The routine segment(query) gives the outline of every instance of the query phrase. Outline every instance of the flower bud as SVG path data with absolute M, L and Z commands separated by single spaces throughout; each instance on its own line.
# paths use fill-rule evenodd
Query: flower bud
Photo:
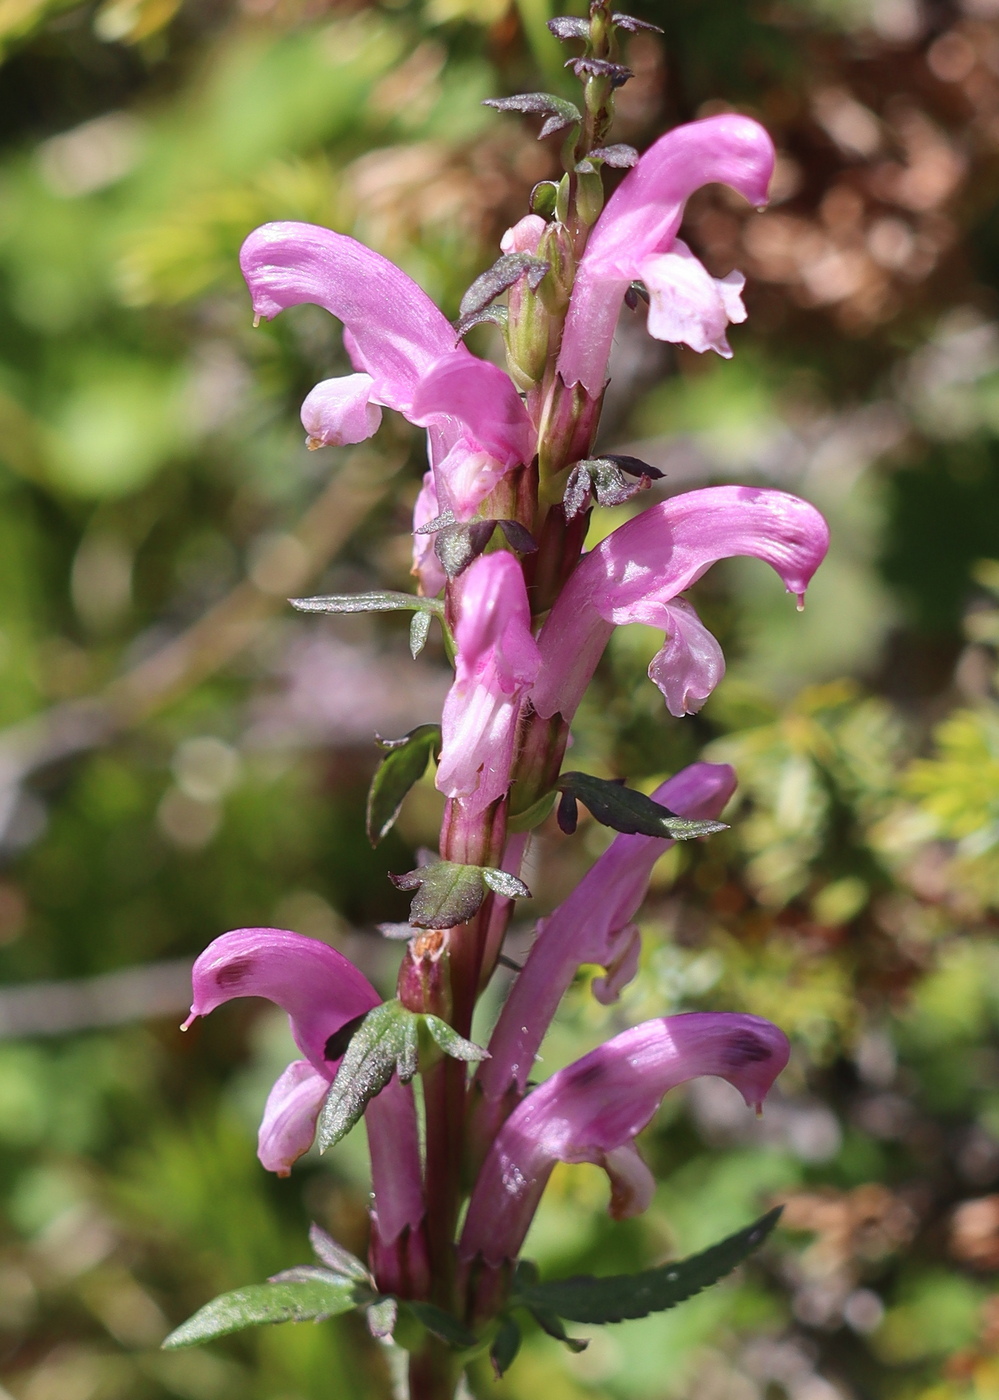
M 399 971 L 397 990 L 398 998 L 408 1010 L 418 1013 L 429 1013 L 447 1019 L 451 1010 L 448 946 L 450 934 L 445 930 L 430 929 L 421 932 L 410 941 Z
M 604 200 L 604 192 L 602 179 L 598 170 L 592 168 L 588 171 L 579 171 L 577 178 L 576 208 L 580 219 L 588 228 L 594 224 L 602 211 Z

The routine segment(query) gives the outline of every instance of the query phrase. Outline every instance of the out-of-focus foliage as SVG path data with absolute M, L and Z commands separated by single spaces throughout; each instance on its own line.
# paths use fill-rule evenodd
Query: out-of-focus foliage
M 436 640 L 415 664 L 393 619 L 296 620 L 283 604 L 289 592 L 408 588 L 408 515 L 421 473 L 421 443 L 395 423 L 364 449 L 307 454 L 296 412 L 305 391 L 345 363 L 336 326 L 309 307 L 254 332 L 235 258 L 244 233 L 266 218 L 313 218 L 360 237 L 403 264 L 451 313 L 554 158 L 522 122 L 483 110 L 482 96 L 564 83 L 543 0 L 100 0 L 0 0 L 0 980 L 0 1384 L 17 1400 L 302 1400 L 391 1394 L 388 1362 L 354 1318 L 267 1330 L 193 1353 L 159 1353 L 162 1335 L 209 1297 L 306 1258 L 309 1218 L 363 1252 L 366 1178 L 359 1134 L 279 1183 L 255 1163 L 253 1131 L 268 1085 L 289 1056 L 283 1023 L 241 1002 L 180 1037 L 184 959 L 227 927 L 272 923 L 336 942 L 391 988 L 392 952 L 371 930 L 405 908 L 384 877 L 434 840 L 440 801 L 425 778 L 377 854 L 364 841 L 364 793 L 379 753 L 370 740 L 436 720 L 448 677 Z M 801 617 L 759 564 L 719 566 L 697 586 L 697 605 L 729 656 L 729 676 L 696 720 L 670 721 L 643 670 L 659 642 L 639 626 L 617 634 L 576 726 L 573 766 L 645 788 L 702 752 L 740 770 L 730 832 L 664 856 L 643 916 L 640 976 L 608 1013 L 580 980 L 542 1053 L 544 1074 L 640 1017 L 709 1006 L 771 1015 L 792 1034 L 796 1054 L 761 1122 L 750 1121 L 721 1081 L 670 1098 L 642 1145 L 662 1185 L 648 1214 L 621 1226 L 606 1219 L 603 1180 L 587 1166 L 558 1168 L 528 1246 L 546 1274 L 634 1269 L 701 1248 L 783 1199 L 786 1227 L 745 1273 L 673 1313 L 600 1331 L 580 1357 L 532 1335 L 506 1379 L 473 1378 L 483 1396 L 615 1400 L 986 1400 L 999 1390 L 999 691 L 999 11 L 992 0 L 635 1 L 667 33 L 632 35 L 614 139 L 644 145 L 668 125 L 733 104 L 764 119 L 781 151 L 773 204 L 760 216 L 717 187 L 692 200 L 684 233 L 717 273 L 748 272 L 750 316 L 725 363 L 659 347 L 625 314 L 608 399 L 606 441 L 663 467 L 670 492 L 713 480 L 767 481 L 805 494 L 830 515 L 834 545 Z M 529 881 L 542 910 L 561 898 L 606 836 L 585 816 L 571 841 L 547 826 L 536 841 Z M 598 510 L 595 537 L 622 516 Z

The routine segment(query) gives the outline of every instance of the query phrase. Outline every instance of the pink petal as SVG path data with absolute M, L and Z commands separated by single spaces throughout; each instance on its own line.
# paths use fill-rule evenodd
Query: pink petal
M 258 1157 L 264 1168 L 281 1176 L 289 1176 L 293 1163 L 308 1151 L 314 1140 L 317 1117 L 330 1087 L 329 1077 L 318 1073 L 307 1060 L 297 1060 L 290 1063 L 274 1085 L 267 1099 L 258 1135 Z
M 611 1187 L 611 1199 L 608 1207 L 609 1213 L 615 1220 L 627 1219 L 644 1212 L 651 1204 L 655 1191 L 655 1179 L 634 1143 L 630 1142 L 605 1153 L 599 1163 L 608 1174 Z
M 614 531 L 582 559 L 557 600 L 538 638 L 543 668 L 530 700 L 544 718 L 560 712 L 567 720 L 572 717 L 615 624 L 661 620 L 662 605 L 670 604 L 717 560 L 738 555 L 759 558 L 776 570 L 788 590 L 801 599 L 828 546 L 828 529 L 822 515 L 805 501 L 783 492 L 750 487 L 722 486 L 688 492 L 653 506 Z
M 324 445 L 348 445 L 367 440 L 377 431 L 381 421 L 381 409 L 370 401 L 373 381 L 365 372 L 319 382 L 304 400 L 301 411 L 301 420 L 308 436 L 309 448 L 317 448 Z
M 534 1069 L 535 1057 L 560 1001 L 582 964 L 595 963 L 609 970 L 598 999 L 613 999 L 636 964 L 639 948 L 632 936 L 632 922 L 646 896 L 650 875 L 657 860 L 674 843 L 657 837 L 619 834 L 554 913 L 539 922 L 535 943 L 504 1004 L 489 1042 L 490 1058 L 481 1065 L 476 1079 L 485 1097 L 497 1102 L 505 1097 L 512 1083 L 522 1092 Z M 696 762 L 658 787 L 654 799 L 686 818 L 717 818 L 735 790 L 736 776 L 730 766 Z
M 456 418 L 465 424 L 478 447 L 494 457 L 505 468 L 532 460 L 535 449 L 530 418 L 510 377 L 495 364 L 475 358 L 466 351 L 453 351 L 441 359 L 420 379 L 408 414 L 412 421 L 426 425 L 443 416 Z
M 413 566 L 411 572 L 419 580 L 419 591 L 423 596 L 434 597 L 445 587 L 446 575 L 434 551 L 434 535 L 416 533 L 424 525 L 439 516 L 440 509 L 432 471 L 424 474 L 422 486 L 414 505 L 413 524 Z
M 737 114 L 725 114 L 675 128 L 653 144 L 615 190 L 592 231 L 577 273 L 564 332 L 558 368 L 566 385 L 582 382 L 592 397 L 599 394 L 605 382 L 607 360 L 622 298 L 630 281 L 642 276 L 642 265 L 652 254 L 669 252 L 679 228 L 686 199 L 700 186 L 715 181 L 728 184 L 757 206 L 765 204 L 774 162 L 774 151 L 769 136 L 758 123 Z
M 614 1206 L 620 1214 L 641 1208 L 649 1197 L 649 1181 L 632 1157 L 620 1154 L 650 1122 L 666 1092 L 693 1077 L 716 1074 L 736 1086 L 750 1106 L 759 1106 L 789 1057 L 788 1038 L 772 1023 L 753 1016 L 725 1013 L 690 1013 L 648 1021 L 621 1034 L 544 1082 L 521 1102 L 498 1132 L 476 1181 L 458 1249 L 466 1261 L 480 1255 L 495 1268 L 517 1256 L 555 1161 L 592 1162 L 612 1170 L 615 1190 Z
M 502 551 L 480 557 L 461 575 L 454 594 L 457 616 L 454 630 L 457 650 L 455 679 L 445 701 L 442 719 L 442 749 L 435 785 L 449 797 L 464 798 L 467 815 L 475 815 L 508 789 L 523 695 L 538 673 L 539 652 L 530 628 L 530 610 L 521 568 L 512 554 Z
M 351 238 L 308 223 L 280 222 L 263 225 L 248 236 L 241 249 L 240 261 L 256 314 L 269 320 L 288 307 L 305 303 L 319 304 L 344 323 L 350 334 L 350 352 L 356 368 L 367 371 L 374 379 L 373 396 L 387 406 L 405 412 L 410 405 L 419 379 L 442 357 L 454 353 L 454 332 L 449 322 L 420 287 L 390 261 Z
M 725 335 L 729 322 L 741 323 L 747 318 L 740 294 L 745 281 L 740 273 L 730 273 L 725 282 L 713 278 L 685 244 L 677 238 L 669 251 L 649 257 L 642 263 L 642 278 L 651 296 L 647 327 L 654 338 L 674 343 L 683 343 L 701 354 L 711 348 L 724 358 L 731 358 L 732 352 Z
M 458 420 L 450 420 L 431 426 L 428 431 L 429 453 L 436 494 L 441 509 L 450 508 L 458 520 L 467 520 L 473 517 L 482 503 L 506 474 L 508 467 L 480 447 Z
M 537 253 L 541 238 L 547 226 L 543 218 L 535 214 L 529 214 L 505 232 L 500 241 L 500 246 L 503 253 L 525 252 L 533 255 Z
M 725 661 L 720 645 L 712 634 L 704 627 L 692 606 L 679 598 L 662 607 L 661 618 L 651 625 L 662 626 L 666 636 L 666 643 L 649 664 L 648 673 L 663 695 L 670 713 L 677 717 L 697 713 L 725 674 Z
M 641 934 L 636 924 L 627 924 L 622 928 L 608 935 L 604 958 L 598 960 L 604 964 L 606 975 L 593 979 L 592 992 L 597 1001 L 604 1005 L 611 1005 L 619 999 L 621 991 L 633 980 L 638 970 L 641 951 Z
M 403 1084 L 394 1076 L 380 1093 L 368 1102 L 364 1117 L 370 1154 L 373 1190 L 377 1207 L 380 1237 L 384 1244 L 391 1245 L 406 1226 L 416 1229 L 426 1212 L 423 1188 L 418 1126 L 412 1085 Z
M 226 933 L 210 944 L 195 962 L 192 974 L 194 996 L 189 1023 L 235 997 L 258 996 L 274 1002 L 288 1013 L 295 1042 L 318 1073 L 332 1080 L 338 1058 L 328 1059 L 326 1053 L 329 1040 L 347 1022 L 369 1010 L 381 1000 L 369 982 L 346 958 L 325 943 L 289 931 L 264 928 L 249 928 Z

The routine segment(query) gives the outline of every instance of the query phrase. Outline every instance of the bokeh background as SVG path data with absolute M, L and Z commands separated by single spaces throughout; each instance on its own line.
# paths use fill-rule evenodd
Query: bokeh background
M 269 1329 L 189 1354 L 158 1351 L 164 1333 L 212 1295 L 305 1259 L 310 1218 L 362 1250 L 367 1186 L 362 1135 L 277 1182 L 254 1160 L 255 1121 L 290 1044 L 281 1015 L 241 1001 L 180 1036 L 190 958 L 223 929 L 268 922 L 332 941 L 390 990 L 397 954 L 372 929 L 405 910 L 384 876 L 434 840 L 439 802 L 428 778 L 379 852 L 363 840 L 363 803 L 377 754 L 371 738 L 436 718 L 448 675 L 434 644 L 413 664 L 397 619 L 298 619 L 284 600 L 301 592 L 408 586 L 408 516 L 422 469 L 420 436 L 395 420 L 361 448 L 307 453 L 296 410 L 311 384 L 345 365 L 337 325 L 312 307 L 254 331 L 235 256 L 244 233 L 267 218 L 308 218 L 354 234 L 403 264 L 451 313 L 555 158 L 529 124 L 481 108 L 482 97 L 566 83 L 544 0 L 70 0 L 0 0 L 0 1394 L 7 1400 L 303 1400 L 390 1396 L 388 1368 L 358 1319 Z M 776 1018 L 794 1037 L 794 1060 L 760 1123 L 718 1081 L 672 1095 L 642 1144 L 662 1184 L 651 1211 L 624 1226 L 606 1220 L 604 1178 L 590 1166 L 559 1169 L 528 1246 L 546 1274 L 638 1268 L 704 1246 L 783 1199 L 786 1225 L 749 1269 L 673 1314 L 599 1331 L 579 1357 L 532 1335 L 497 1400 L 983 1400 L 999 1394 L 999 711 L 999 3 L 986 0 L 634 0 L 666 34 L 632 36 L 614 137 L 643 146 L 673 123 L 734 106 L 766 122 L 781 152 L 772 208 L 761 216 L 718 187 L 691 200 L 684 234 L 716 273 L 747 272 L 750 321 L 734 331 L 731 363 L 656 344 L 624 313 L 603 441 L 662 467 L 666 492 L 714 481 L 768 482 L 804 494 L 829 514 L 834 546 L 800 617 L 761 564 L 719 566 L 696 588 L 698 608 L 726 646 L 730 673 L 697 719 L 671 721 L 643 671 L 657 643 L 642 627 L 619 631 L 576 727 L 576 765 L 648 787 L 700 753 L 738 765 L 741 797 L 727 834 L 663 858 L 646 911 L 643 969 L 616 1009 L 599 1008 L 581 979 L 543 1053 L 549 1070 L 639 1018 L 682 1008 L 743 1009 Z M 608 839 L 592 822 L 570 840 L 546 827 L 531 856 L 535 911 L 551 907 Z M 595 535 L 622 518 L 598 512 Z

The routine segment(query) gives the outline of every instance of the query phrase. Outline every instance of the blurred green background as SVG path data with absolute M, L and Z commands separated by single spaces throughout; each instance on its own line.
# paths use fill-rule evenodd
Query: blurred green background
M 296 619 L 289 593 L 408 585 L 408 514 L 423 470 L 420 437 L 396 420 L 362 448 L 306 453 L 297 406 L 315 381 L 345 366 L 337 325 L 308 306 L 255 331 L 235 257 L 244 234 L 267 218 L 309 218 L 354 234 L 403 264 L 451 313 L 554 158 L 528 125 L 480 107 L 482 97 L 565 83 L 543 0 L 102 0 L 0 0 L 0 1396 L 24 1400 L 296 1400 L 390 1396 L 389 1368 L 357 1319 L 275 1328 L 192 1353 L 159 1353 L 164 1333 L 213 1294 L 306 1259 L 309 1219 L 363 1250 L 367 1183 L 362 1136 L 277 1182 L 253 1156 L 258 1111 L 291 1043 L 281 1015 L 241 1001 L 180 1036 L 190 958 L 225 928 L 272 923 L 335 942 L 388 990 L 393 954 L 372 928 L 405 908 L 384 877 L 434 841 L 439 804 L 429 779 L 411 795 L 396 833 L 374 854 L 363 841 L 363 796 L 378 753 L 370 740 L 437 717 L 448 674 L 433 644 L 414 665 L 397 621 Z M 720 1080 L 672 1096 L 642 1144 L 663 1185 L 650 1212 L 622 1226 L 607 1221 L 604 1178 L 588 1166 L 559 1169 L 528 1245 L 546 1274 L 637 1268 L 705 1245 L 782 1199 L 786 1225 L 750 1269 L 672 1314 L 598 1332 L 579 1357 L 533 1335 L 509 1377 L 482 1394 L 546 1400 L 960 1400 L 999 1395 L 999 705 L 999 3 L 987 0 L 637 0 L 633 8 L 667 32 L 632 36 L 614 138 L 643 146 L 672 123 L 735 106 L 766 122 L 781 152 L 772 207 L 761 216 L 718 187 L 691 200 L 684 234 L 717 274 L 746 271 L 750 314 L 728 363 L 656 344 L 626 312 L 615 353 L 604 441 L 661 466 L 669 492 L 713 481 L 763 481 L 802 493 L 829 514 L 834 546 L 800 617 L 761 564 L 719 566 L 696 588 L 699 610 L 725 644 L 730 673 L 697 720 L 671 721 L 643 671 L 658 642 L 641 627 L 617 634 L 576 728 L 578 765 L 648 787 L 700 753 L 738 765 L 741 796 L 728 834 L 666 856 L 654 876 L 641 976 L 609 1012 L 578 985 L 543 1053 L 549 1070 L 645 1015 L 713 1007 L 771 1015 L 793 1035 L 795 1055 L 761 1122 L 752 1122 Z M 570 840 L 544 828 L 530 860 L 536 910 L 552 907 L 607 839 L 592 823 Z

